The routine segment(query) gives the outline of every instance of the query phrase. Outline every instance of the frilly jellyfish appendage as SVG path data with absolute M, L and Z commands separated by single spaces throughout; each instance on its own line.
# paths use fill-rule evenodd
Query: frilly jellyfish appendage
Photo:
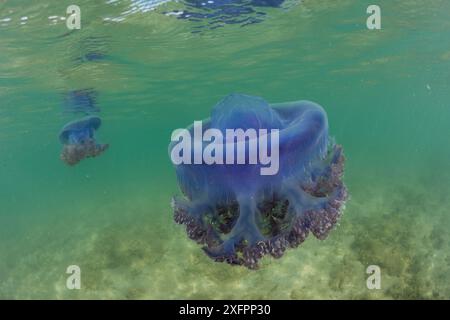
M 184 197 L 173 197 L 172 204 L 175 222 L 186 225 L 187 236 L 204 246 L 204 251 L 214 260 L 245 266 L 254 269 L 258 267 L 258 261 L 266 254 L 280 259 L 287 248 L 295 248 L 304 241 L 310 232 L 318 239 L 325 239 L 340 218 L 347 196 L 347 191 L 343 181 L 344 156 L 341 146 L 335 144 L 328 136 L 328 123 L 325 111 L 317 104 L 307 101 L 301 101 L 270 105 L 261 98 L 238 94 L 232 94 L 220 101 L 213 109 L 211 118 L 203 122 L 203 129 L 216 128 L 222 132 L 226 129 L 248 128 L 261 129 L 279 129 L 279 171 L 273 175 L 260 175 L 260 164 L 180 164 L 175 166 L 179 184 Z M 169 153 L 174 147 L 173 141 L 169 148 Z
M 64 126 L 59 135 L 59 140 L 63 145 L 63 149 L 60 156 L 62 161 L 71 166 L 76 164 L 83 159 L 89 157 L 96 157 L 105 151 L 110 146 L 107 144 L 98 144 L 95 139 L 95 131 L 101 126 L 101 118 L 94 116 L 89 116 L 69 123 Z

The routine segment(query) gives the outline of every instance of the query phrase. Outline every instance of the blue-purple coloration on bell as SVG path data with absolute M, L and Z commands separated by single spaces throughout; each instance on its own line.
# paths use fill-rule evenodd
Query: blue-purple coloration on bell
M 95 139 L 95 131 L 98 130 L 101 124 L 101 119 L 96 116 L 88 116 L 69 123 L 64 126 L 60 132 L 59 137 L 60 142 L 63 144 L 63 149 L 60 157 L 67 165 L 74 165 L 86 157 L 96 157 L 105 151 L 110 146 L 107 144 L 98 144 Z
M 328 136 L 328 127 L 327 116 L 322 107 L 310 101 L 300 101 L 276 104 L 269 104 L 262 98 L 239 94 L 233 94 L 226 97 L 213 108 L 211 118 L 203 122 L 203 129 L 216 128 L 223 132 L 227 129 L 279 129 L 279 171 L 273 175 L 260 175 L 261 164 L 181 164 L 175 166 L 178 181 L 184 197 L 174 197 L 172 203 L 175 221 L 186 226 L 187 233 L 190 238 L 204 245 L 205 252 L 216 261 L 223 261 L 233 264 L 244 265 L 249 268 L 257 268 L 259 259 L 268 254 L 276 258 L 280 258 L 288 247 L 296 247 L 304 241 L 310 232 L 320 239 L 324 239 L 336 224 L 341 215 L 347 192 L 342 180 L 344 160 L 341 146 L 334 144 Z M 169 147 L 169 152 L 173 147 L 173 142 Z

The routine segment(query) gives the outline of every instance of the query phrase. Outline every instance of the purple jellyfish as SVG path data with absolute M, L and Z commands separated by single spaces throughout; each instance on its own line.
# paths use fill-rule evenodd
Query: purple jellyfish
M 343 174 L 344 158 L 341 146 L 337 145 L 329 138 L 327 116 L 320 105 L 307 101 L 300 101 L 269 105 L 262 98 L 239 94 L 233 94 L 226 97 L 214 107 L 210 119 L 203 121 L 201 131 L 196 123 L 185 131 L 195 138 L 187 146 L 193 146 L 192 150 L 180 152 L 180 156 L 187 160 L 194 155 L 196 146 L 206 153 L 210 152 L 215 161 L 174 161 L 173 154 L 180 150 L 179 144 L 187 135 L 173 136 L 169 149 L 183 197 L 174 197 L 172 201 L 175 222 L 185 225 L 188 236 L 202 245 L 207 255 L 216 261 L 245 266 L 251 269 L 258 269 L 258 261 L 266 254 L 280 259 L 287 248 L 297 247 L 304 241 L 310 232 L 318 239 L 325 239 L 340 218 L 348 194 L 342 180 Z M 260 156 L 262 151 L 271 150 L 266 154 L 274 156 L 278 150 L 278 171 L 264 175 L 260 173 L 268 163 L 251 161 L 251 146 L 254 139 L 267 142 L 265 149 L 263 144 L 253 144 Z M 245 147 L 245 155 L 239 163 L 228 163 L 228 155 L 238 150 L 239 139 Z M 228 137 L 229 129 L 240 130 L 245 135 Z M 220 140 L 220 132 L 227 138 L 213 147 L 207 142 Z M 208 139 L 198 137 L 199 133 L 206 134 L 209 129 L 215 129 L 213 136 L 209 130 Z M 259 136 L 247 134 L 249 129 L 259 130 Z M 274 139 L 276 132 L 278 140 Z M 218 146 L 223 146 L 222 152 Z
M 81 119 L 66 124 L 62 129 L 59 135 L 59 140 L 63 145 L 63 149 L 60 156 L 61 160 L 67 164 L 73 166 L 86 157 L 95 157 L 103 153 L 109 146 L 109 144 L 97 144 L 93 133 L 101 126 L 101 119 L 96 116 L 88 116 Z

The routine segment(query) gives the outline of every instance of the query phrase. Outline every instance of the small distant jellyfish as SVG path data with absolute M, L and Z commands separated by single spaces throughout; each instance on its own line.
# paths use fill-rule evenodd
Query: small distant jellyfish
M 96 130 L 101 126 L 101 119 L 96 116 L 88 116 L 69 123 L 64 126 L 60 132 L 59 137 L 60 142 L 63 144 L 63 149 L 60 155 L 61 160 L 65 162 L 66 164 L 71 166 L 75 165 L 83 159 L 90 157 L 95 157 L 103 153 L 109 146 L 109 144 L 98 144 L 95 139 L 94 135 Z
M 237 151 L 237 139 L 224 139 L 223 161 L 219 163 L 174 163 L 177 177 L 183 196 L 173 197 L 174 222 L 185 225 L 188 236 L 203 246 L 205 253 L 213 260 L 255 269 L 259 268 L 259 261 L 265 254 L 279 259 L 288 248 L 294 248 L 302 244 L 310 233 L 320 240 L 325 239 L 340 219 L 347 196 L 347 190 L 343 182 L 344 157 L 342 147 L 329 138 L 327 115 L 322 107 L 310 101 L 298 101 L 271 105 L 261 98 L 240 94 L 231 94 L 218 103 L 212 110 L 211 118 L 203 121 L 202 135 L 209 129 L 218 129 L 225 137 L 227 129 L 267 129 L 267 135 L 271 135 L 272 129 L 278 129 L 279 169 L 274 175 L 261 175 L 262 163 L 251 163 L 230 164 L 225 161 L 228 151 Z M 211 146 L 195 137 L 191 148 L 199 147 L 204 151 Z M 178 143 L 173 140 L 169 146 L 171 156 Z M 188 130 L 191 136 L 196 136 L 195 123 Z M 256 139 L 270 139 L 261 135 Z M 250 155 L 246 154 L 244 159 L 248 160 Z M 187 153 L 196 153 L 192 150 Z

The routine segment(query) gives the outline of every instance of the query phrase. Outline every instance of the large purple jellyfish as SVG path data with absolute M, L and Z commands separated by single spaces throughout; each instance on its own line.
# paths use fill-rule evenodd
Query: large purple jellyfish
M 340 218 L 347 195 L 346 188 L 342 182 L 344 158 L 341 146 L 335 144 L 328 136 L 328 125 L 326 113 L 319 105 L 308 101 L 300 101 L 269 105 L 262 98 L 239 94 L 233 94 L 226 97 L 215 106 L 210 119 L 203 121 L 202 133 L 211 128 L 217 129 L 225 135 L 226 129 L 268 129 L 266 137 L 259 135 L 257 139 L 265 138 L 268 142 L 273 129 L 277 129 L 279 134 L 278 145 L 268 144 L 269 147 L 279 146 L 279 170 L 274 175 L 261 175 L 262 164 L 251 164 L 247 161 L 243 164 L 197 164 L 181 163 L 175 165 L 178 182 L 185 197 L 174 197 L 172 203 L 175 221 L 186 226 L 188 236 L 204 246 L 204 250 L 213 260 L 242 265 L 255 270 L 258 266 L 258 260 L 268 253 L 276 258 L 280 258 L 288 247 L 296 247 L 304 241 L 310 232 L 318 239 L 325 239 Z M 226 145 L 235 144 L 239 141 L 234 139 L 224 141 L 224 150 L 237 150 L 234 145 L 226 149 Z M 172 154 L 177 145 L 177 141 L 172 141 L 168 150 Z M 188 128 L 189 133 L 195 136 L 194 127 Z M 201 146 L 204 150 L 208 147 L 203 140 Z M 250 140 L 245 140 L 246 146 L 249 146 Z M 250 159 L 247 153 L 245 160 Z
M 96 157 L 105 151 L 110 146 L 107 144 L 97 144 L 93 133 L 101 126 L 101 119 L 96 116 L 88 116 L 69 123 L 64 126 L 59 135 L 59 140 L 63 145 L 63 149 L 60 156 L 62 161 L 69 165 L 73 166 L 86 157 Z

